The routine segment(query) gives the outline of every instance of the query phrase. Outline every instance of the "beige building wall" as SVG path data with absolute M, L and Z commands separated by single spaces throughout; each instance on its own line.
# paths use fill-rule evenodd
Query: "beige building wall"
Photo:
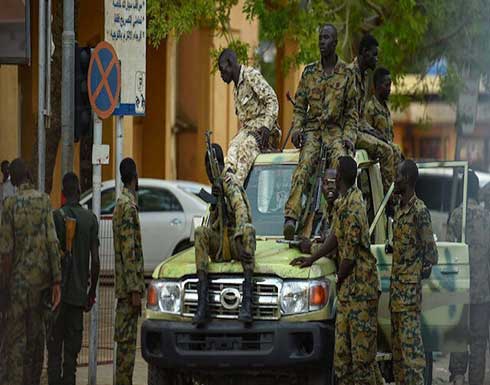
M 0 68 L 0 161 L 7 160 L 11 161 L 20 155 L 20 90 L 18 76 L 18 67 L 11 65 L 1 65 Z

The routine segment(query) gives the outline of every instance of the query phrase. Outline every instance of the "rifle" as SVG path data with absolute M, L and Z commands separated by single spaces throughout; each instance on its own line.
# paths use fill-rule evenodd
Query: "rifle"
M 328 146 L 322 142 L 321 146 L 319 162 L 317 169 L 317 173 L 315 179 L 315 183 L 313 187 L 310 192 L 309 202 L 307 202 L 307 210 L 305 211 L 302 234 L 304 237 L 311 238 L 315 216 L 315 215 L 319 210 L 321 201 L 323 180 L 328 166 Z
M 290 137 L 292 130 L 292 126 L 291 126 L 288 131 L 287 135 L 283 144 L 281 148 L 281 152 L 284 151 Z M 296 104 L 294 100 L 292 98 L 289 91 L 287 91 L 286 96 L 288 100 L 295 108 Z
M 223 183 L 221 173 L 216 154 L 211 142 L 211 131 L 207 130 L 205 134 L 206 142 L 207 154 L 209 161 L 212 179 L 212 185 L 220 187 L 221 194 L 217 198 L 216 206 L 218 211 L 218 217 L 220 237 L 220 244 L 216 256 L 222 254 L 223 260 L 227 261 L 231 260 L 231 255 L 226 218 L 226 205 L 223 193 Z

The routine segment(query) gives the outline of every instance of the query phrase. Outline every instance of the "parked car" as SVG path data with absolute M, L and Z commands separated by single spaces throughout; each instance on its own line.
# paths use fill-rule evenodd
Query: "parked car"
M 139 179 L 138 202 L 142 235 L 142 239 L 145 267 L 145 273 L 151 273 L 157 264 L 168 257 L 193 245 L 191 238 L 193 218 L 205 216 L 207 205 L 197 195 L 202 187 L 210 193 L 210 188 L 202 184 L 186 181 L 170 181 L 142 178 Z M 115 180 L 103 182 L 101 193 L 101 217 L 100 230 L 102 270 L 105 274 L 113 272 L 114 264 L 114 255 L 112 235 L 112 214 L 116 203 Z M 91 208 L 92 204 L 92 192 L 90 191 L 81 196 L 81 204 Z

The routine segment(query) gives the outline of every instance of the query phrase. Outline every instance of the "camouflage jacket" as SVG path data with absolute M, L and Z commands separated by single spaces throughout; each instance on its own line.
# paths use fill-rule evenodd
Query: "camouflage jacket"
M 430 213 L 423 201 L 419 199 L 414 195 L 405 207 L 397 206 L 395 210 L 395 216 L 393 224 L 393 253 L 390 292 L 390 307 L 392 311 L 421 310 L 422 295 L 421 290 L 421 276 L 424 259 L 432 264 L 436 264 L 438 259 L 438 253 L 432 230 Z
M 297 132 L 303 129 L 305 131 L 314 131 L 323 129 L 329 126 L 335 126 L 340 127 L 343 132 L 350 133 L 356 129 L 358 121 L 358 116 L 356 107 L 357 103 L 357 93 L 353 79 L 352 72 L 347 69 L 347 64 L 339 58 L 332 74 L 327 75 L 324 71 L 320 60 L 306 66 L 302 74 L 295 96 L 295 104 L 293 114 L 292 128 L 293 132 Z
M 332 228 L 337 239 L 338 247 L 338 265 L 340 266 L 343 260 L 350 260 L 355 262 L 354 268 L 352 272 L 345 280 L 342 285 L 338 294 L 338 300 L 342 302 L 355 301 L 364 301 L 378 298 L 378 276 L 376 260 L 370 250 L 369 235 L 369 229 L 365 205 L 361 192 L 356 186 L 352 186 L 348 191 L 346 195 L 337 199 L 335 203 L 335 212 L 333 218 Z
M 112 222 L 113 224 L 113 236 L 115 257 L 116 289 L 116 298 L 126 298 L 133 292 L 138 292 L 143 293 L 145 289 L 144 274 L 144 265 L 139 217 L 137 203 L 133 194 L 126 188 L 124 188 L 121 195 L 118 199 L 114 210 Z
M 279 108 L 277 97 L 274 90 L 267 82 L 260 72 L 251 67 L 242 66 L 240 71 L 239 80 L 234 90 L 235 110 L 241 125 L 241 129 L 256 131 L 262 127 L 266 127 L 272 131 L 276 126 Z
M 244 225 L 252 223 L 251 207 L 244 189 L 234 180 L 234 176 L 228 172 L 224 174 L 223 187 L 223 191 L 225 196 L 226 214 L 226 221 L 228 229 L 228 233 L 230 237 L 235 238 L 243 235 Z M 211 228 L 216 231 L 219 231 L 218 211 L 216 206 L 212 206 L 211 209 L 210 218 Z
M 490 302 L 490 243 L 488 239 L 490 232 L 490 213 L 484 209 L 473 199 L 468 199 L 466 218 L 466 242 L 469 247 L 470 279 L 470 300 L 472 304 L 477 304 Z M 462 207 L 460 206 L 451 213 L 448 223 L 448 241 L 461 242 L 462 222 Z
M 366 104 L 365 109 L 365 117 L 368 124 L 383 135 L 386 140 L 392 143 L 394 138 L 393 123 L 390 111 L 386 103 L 380 102 L 373 94 Z
M 4 258 L 10 254 L 12 261 L 12 270 L 9 278 L 11 295 L 18 298 L 25 298 L 28 291 L 45 289 L 61 281 L 61 256 L 59 244 L 55 229 L 51 205 L 49 197 L 45 194 L 33 189 L 27 182 L 19 187 L 17 194 L 5 200 L 2 215 L 2 227 L 0 233 L 0 257 Z

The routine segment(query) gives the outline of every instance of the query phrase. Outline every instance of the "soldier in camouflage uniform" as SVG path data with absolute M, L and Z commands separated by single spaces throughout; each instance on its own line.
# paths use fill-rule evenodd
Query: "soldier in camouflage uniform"
M 456 385 L 462 385 L 469 362 L 469 385 L 484 385 L 487 344 L 490 319 L 490 243 L 488 239 L 490 232 L 490 212 L 480 206 L 478 202 L 479 180 L 475 173 L 470 171 L 468 175 L 468 199 L 466 213 L 466 242 L 469 247 L 470 279 L 470 349 L 469 360 L 467 352 L 451 353 L 449 368 L 451 379 Z M 448 225 L 448 241 L 461 242 L 462 222 L 462 205 L 451 213 Z
M 16 195 L 8 198 L 4 203 L 2 214 L 2 227 L 0 233 L 0 255 L 4 268 L 1 272 L 9 282 L 10 303 L 8 308 L 6 332 L 7 372 L 7 381 L 8 385 L 39 384 L 42 369 L 44 348 L 43 316 L 48 311 L 56 309 L 60 302 L 61 292 L 60 288 L 61 276 L 60 263 L 61 257 L 54 224 L 50 200 L 46 194 L 36 191 L 29 183 L 26 165 L 21 159 L 15 159 L 10 166 L 12 182 L 18 189 Z
M 239 316 L 239 320 L 248 324 L 253 321 L 252 306 L 254 258 L 256 245 L 255 230 L 252 224 L 251 209 L 245 192 L 241 186 L 235 179 L 232 171 L 228 169 L 224 173 L 222 188 L 218 186 L 213 186 L 213 195 L 218 196 L 223 193 L 226 207 L 224 211 L 224 223 L 227 228 L 227 241 L 222 238 L 226 235 L 220 234 L 218 211 L 216 206 L 212 205 L 210 210 L 209 225 L 198 227 L 195 233 L 195 248 L 196 268 L 199 280 L 198 289 L 198 308 L 192 323 L 201 326 L 207 321 L 208 315 L 207 303 L 208 295 L 208 269 L 209 259 L 213 262 L 226 262 L 225 256 L 230 255 L 231 259 L 240 261 L 244 271 L 243 294 Z M 223 151 L 219 145 L 213 144 L 220 170 L 223 170 Z M 212 180 L 208 156 L 206 153 L 206 168 L 210 181 Z M 223 240 L 220 252 L 220 240 Z M 225 249 L 229 243 L 229 250 Z
M 384 192 L 386 193 L 394 180 L 395 173 L 393 151 L 390 145 L 382 140 L 382 136 L 367 123 L 365 115 L 365 107 L 367 96 L 368 80 L 366 73 L 368 69 L 374 70 L 377 63 L 378 47 L 378 43 L 375 38 L 370 35 L 365 35 L 361 41 L 359 47 L 359 56 L 348 66 L 354 74 L 356 90 L 359 94 L 357 100 L 358 101 L 357 108 L 359 119 L 359 124 L 352 130 L 346 133 L 346 138 L 356 145 L 356 148 L 366 150 L 371 159 L 379 159 L 381 169 Z
M 240 123 L 240 129 L 230 143 L 226 160 L 226 169 L 230 168 L 235 173 L 237 182 L 243 186 L 246 179 L 256 157 L 261 151 L 269 148 L 269 141 L 277 147 L 280 137 L 280 131 L 277 125 L 278 110 L 279 110 L 277 97 L 273 89 L 256 69 L 239 64 L 235 52 L 226 48 L 220 55 L 218 66 L 223 80 L 228 85 L 232 80 L 234 84 L 234 97 L 236 114 Z
M 117 302 L 114 337 L 117 344 L 116 359 L 116 385 L 131 385 L 132 381 L 136 349 L 137 328 L 138 318 L 141 314 L 141 300 L 145 290 L 144 273 L 144 265 L 137 200 L 138 176 L 134 159 L 126 158 L 120 163 L 120 173 L 124 187 L 121 195 L 118 199 L 113 214 L 113 234 L 115 258 L 115 286 Z
M 75 385 L 76 379 L 77 358 L 82 346 L 83 328 L 83 311 L 90 311 L 95 301 L 97 284 L 100 267 L 98 248 L 99 248 L 99 228 L 96 216 L 90 211 L 84 208 L 79 204 L 80 196 L 80 189 L 79 180 L 76 174 L 69 172 L 63 178 L 63 194 L 66 198 L 66 204 L 61 208 L 55 211 L 53 215 L 57 234 L 60 242 L 61 248 L 64 252 L 62 298 L 61 305 L 52 323 L 47 325 L 52 331 L 47 339 L 48 357 L 48 377 L 49 385 Z M 70 250 L 67 240 L 67 223 L 70 219 L 75 221 L 75 231 Z M 90 276 L 90 288 L 88 288 L 89 281 Z
M 391 91 L 391 78 L 390 73 L 386 68 L 380 67 L 374 72 L 373 79 L 375 91 L 373 95 L 368 100 L 365 107 L 365 117 L 368 124 L 381 135 L 384 140 L 391 146 L 394 158 L 394 169 L 396 169 L 403 158 L 400 147 L 393 142 L 394 138 L 393 122 L 392 120 L 390 111 L 387 104 Z
M 340 157 L 337 170 L 336 183 L 340 196 L 336 201 L 332 227 L 332 231 L 327 238 L 322 247 L 309 257 L 300 257 L 293 260 L 290 264 L 302 267 L 309 267 L 317 260 L 324 256 L 335 258 L 338 266 L 337 285 L 337 302 L 336 334 L 334 365 L 339 385 L 376 385 L 376 372 L 373 367 L 376 363 L 377 337 L 378 277 L 375 257 L 370 253 L 368 222 L 365 206 L 361 193 L 355 184 L 357 172 L 357 165 L 352 157 Z M 338 254 L 329 254 L 336 249 Z
M 297 147 L 301 147 L 299 163 L 293 174 L 290 194 L 285 206 L 285 214 L 284 235 L 286 239 L 293 239 L 296 229 L 296 223 L 302 212 L 301 202 L 304 191 L 318 161 L 322 142 L 328 145 L 330 167 L 336 168 L 338 158 L 349 153 L 354 156 L 353 145 L 348 150 L 345 145 L 345 132 L 355 132 L 358 123 L 357 100 L 357 93 L 352 71 L 348 70 L 346 64 L 336 55 L 335 51 L 337 44 L 337 32 L 334 26 L 326 23 L 319 31 L 319 45 L 322 59 L 305 67 L 295 97 L 295 103 L 292 126 L 292 142 Z
M 399 165 L 395 185 L 395 193 L 400 196 L 400 203 L 395 209 L 395 214 L 393 226 L 393 252 L 390 291 L 390 306 L 392 330 L 392 349 L 395 381 L 397 385 L 423 385 L 423 374 L 425 366 L 425 356 L 421 333 L 421 324 L 422 278 L 428 278 L 432 265 L 437 263 L 438 255 L 432 230 L 430 214 L 424 203 L 415 194 L 415 186 L 418 176 L 418 170 L 416 164 L 410 160 L 405 160 Z

